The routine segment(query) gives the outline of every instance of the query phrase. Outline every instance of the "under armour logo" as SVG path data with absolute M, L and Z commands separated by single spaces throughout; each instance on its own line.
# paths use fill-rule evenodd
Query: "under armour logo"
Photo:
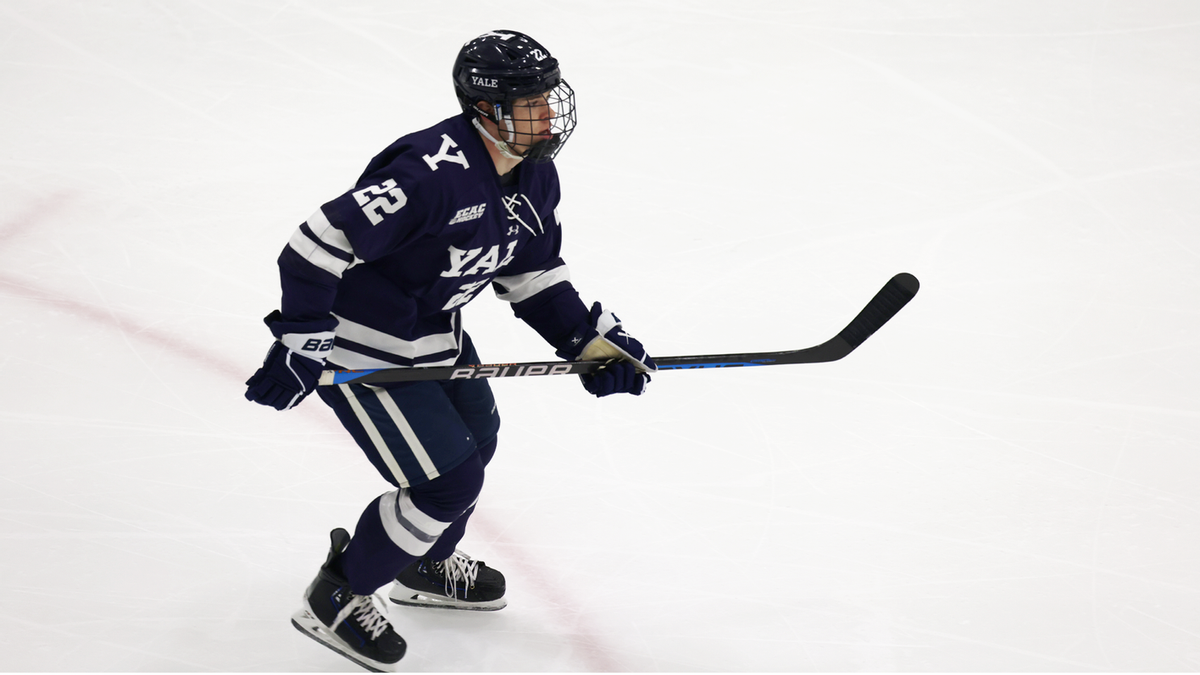
M 449 152 L 451 148 L 458 148 L 457 143 L 450 138 L 447 134 L 442 134 L 443 142 L 437 154 L 433 156 L 427 155 L 423 155 L 423 159 L 429 166 L 434 171 L 438 170 L 440 162 L 446 161 L 462 165 L 465 168 L 469 169 L 469 163 L 462 151 L 452 154 Z
M 516 235 L 520 232 L 520 228 L 514 224 L 508 229 L 507 234 L 508 236 L 512 236 Z

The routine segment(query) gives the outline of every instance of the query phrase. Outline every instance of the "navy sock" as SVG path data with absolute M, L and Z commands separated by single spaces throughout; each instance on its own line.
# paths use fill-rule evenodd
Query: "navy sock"
M 401 549 L 390 539 L 383 526 L 379 511 L 381 497 L 373 500 L 360 517 L 349 545 L 338 561 L 355 594 L 367 595 L 393 580 L 398 573 L 418 557 Z
M 413 505 L 422 513 L 430 518 L 450 525 L 429 550 L 429 555 L 435 559 L 445 559 L 450 555 L 463 535 L 470 508 L 478 496 L 483 484 L 484 462 L 480 452 L 476 452 L 456 468 L 434 480 L 409 488 L 408 493 Z M 427 551 L 405 551 L 392 540 L 384 527 L 380 513 L 381 496 L 372 501 L 362 513 L 348 547 L 338 562 L 354 593 L 361 595 L 369 594 L 393 580 L 396 575 Z M 494 441 L 484 448 L 489 459 L 495 447 Z

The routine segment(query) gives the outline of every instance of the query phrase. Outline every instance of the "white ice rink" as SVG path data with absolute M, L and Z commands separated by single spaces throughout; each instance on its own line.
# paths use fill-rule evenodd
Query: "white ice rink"
M 603 300 L 657 356 L 809 347 L 835 334 L 894 272 L 911 271 L 924 283 L 919 297 L 858 351 L 837 364 L 660 374 L 646 397 L 590 398 L 573 377 L 494 383 L 505 428 L 465 549 L 507 574 L 510 607 L 490 615 L 388 608 L 409 649 L 403 671 L 1200 671 L 1200 3 L 1188 1 L 767 1 L 425 2 L 4 0 L 0 12 L 0 670 L 329 671 L 355 667 L 295 631 L 288 620 L 325 554 L 331 527 L 352 527 L 366 502 L 389 489 L 316 397 L 285 414 L 245 402 L 241 393 L 271 340 L 260 319 L 279 303 L 275 258 L 301 220 L 350 185 L 370 158 L 396 137 L 456 113 L 449 68 L 461 43 L 491 28 L 524 30 L 551 48 L 577 93 L 580 125 L 558 160 L 564 188 L 565 255 L 584 300 Z M 550 359 L 552 351 L 489 292 L 468 307 L 465 320 L 485 361 Z

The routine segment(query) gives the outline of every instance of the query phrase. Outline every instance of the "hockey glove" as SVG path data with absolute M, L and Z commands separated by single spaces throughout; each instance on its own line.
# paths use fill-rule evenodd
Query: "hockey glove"
M 602 397 L 617 393 L 629 393 L 636 396 L 645 392 L 651 379 L 649 374 L 638 371 L 632 362 L 615 359 L 611 359 L 597 372 L 580 376 L 584 388 L 590 393 L 598 397 Z
M 625 332 L 619 319 L 611 312 L 603 309 L 600 303 L 596 301 L 591 308 L 587 327 L 577 332 L 571 342 L 576 345 L 583 345 L 583 349 L 557 352 L 564 358 L 574 357 L 578 360 L 607 360 L 606 365 L 597 372 L 581 376 L 584 388 L 598 398 L 616 393 L 627 393 L 638 395 L 644 393 L 651 378 L 649 374 L 658 368 L 641 343 Z
M 312 323 L 282 322 L 280 313 L 277 309 L 264 319 L 278 340 L 269 350 L 262 366 L 247 382 L 246 399 L 281 411 L 291 409 L 313 391 L 324 365 L 325 357 L 333 347 L 335 319 Z M 318 332 L 294 332 L 298 329 L 311 331 L 315 328 Z

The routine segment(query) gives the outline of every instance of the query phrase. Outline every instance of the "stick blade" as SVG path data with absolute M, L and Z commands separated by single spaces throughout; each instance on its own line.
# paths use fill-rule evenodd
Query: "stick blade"
M 854 350 L 899 312 L 917 293 L 920 287 L 918 279 L 910 273 L 902 272 L 891 278 L 854 319 L 837 335 Z

